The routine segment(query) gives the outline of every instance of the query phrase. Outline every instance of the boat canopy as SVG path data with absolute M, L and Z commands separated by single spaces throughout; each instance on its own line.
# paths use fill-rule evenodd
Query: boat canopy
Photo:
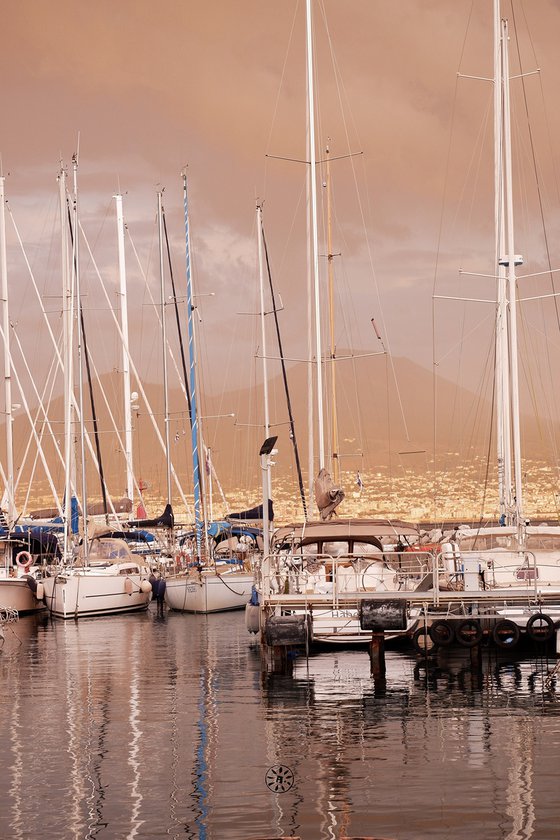
M 273 535 L 273 545 L 294 544 L 301 545 L 326 541 L 335 541 L 348 540 L 377 543 L 396 543 L 400 541 L 406 544 L 414 544 L 419 538 L 419 532 L 417 527 L 411 524 L 396 520 L 378 519 L 339 519 L 325 521 L 315 521 L 289 525 L 278 528 Z
M 226 520 L 220 520 L 209 523 L 207 527 L 207 533 L 214 541 L 216 545 L 233 537 L 249 537 L 253 542 L 257 543 L 262 535 L 262 529 L 240 523 L 233 523 Z M 190 531 L 181 538 L 181 544 L 185 543 L 188 539 L 193 539 L 195 535 L 194 531 Z
M 455 536 L 462 551 L 490 551 L 494 550 L 511 551 L 524 551 L 560 550 L 560 527 L 551 525 L 526 526 L 522 542 L 519 541 L 518 532 L 516 526 L 494 526 L 486 528 L 461 528 Z

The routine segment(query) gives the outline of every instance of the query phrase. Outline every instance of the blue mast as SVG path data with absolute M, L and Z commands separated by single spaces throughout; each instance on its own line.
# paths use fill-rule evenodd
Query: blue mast
M 194 309 L 193 302 L 190 255 L 190 242 L 188 208 L 187 182 L 186 173 L 183 171 L 183 191 L 186 246 L 186 274 L 187 296 L 187 317 L 189 364 L 189 381 L 191 400 L 191 444 L 192 448 L 195 527 L 197 550 L 197 557 L 200 561 L 202 550 L 203 518 L 202 514 L 200 470 L 198 440 L 198 424 L 195 357 L 193 314 Z

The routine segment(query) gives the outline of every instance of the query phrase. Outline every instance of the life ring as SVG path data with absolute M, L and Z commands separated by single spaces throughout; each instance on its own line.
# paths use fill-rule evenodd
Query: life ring
M 520 629 L 516 623 L 508 619 L 502 619 L 495 624 L 492 630 L 492 636 L 495 643 L 500 647 L 506 649 L 512 648 L 518 643 L 520 636 Z
M 451 645 L 455 638 L 455 631 L 453 625 L 450 621 L 440 619 L 433 622 L 430 626 L 428 631 L 433 642 L 442 647 L 447 647 Z
M 481 641 L 483 633 L 480 623 L 474 619 L 466 619 L 459 622 L 455 629 L 455 634 L 458 644 L 464 647 L 469 648 L 473 647 Z
M 553 637 L 555 630 L 555 625 L 553 619 L 548 615 L 541 613 L 535 613 L 528 619 L 526 627 L 527 634 L 533 641 L 545 642 Z
M 427 655 L 436 651 L 438 646 L 424 626 L 420 626 L 414 633 L 412 637 L 412 643 L 416 651 L 424 655 Z
M 30 553 L 26 550 L 22 550 L 17 554 L 16 559 L 16 563 L 19 567 L 23 568 L 27 568 L 32 565 L 33 559 Z M 22 559 L 25 558 L 25 560 Z

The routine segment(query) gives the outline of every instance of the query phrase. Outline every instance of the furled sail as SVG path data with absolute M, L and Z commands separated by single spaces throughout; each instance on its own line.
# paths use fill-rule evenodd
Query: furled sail
M 174 516 L 172 508 L 170 504 L 167 504 L 161 516 L 154 519 L 133 520 L 128 523 L 129 527 L 144 528 L 150 527 L 161 528 L 174 528 Z
M 251 520 L 258 521 L 263 519 L 263 505 L 261 504 L 253 508 L 241 512 L 231 513 L 225 518 L 228 520 L 232 519 L 239 520 Z M 272 499 L 268 499 L 268 518 L 271 523 L 274 519 L 273 503 Z
M 315 481 L 315 500 L 320 513 L 320 517 L 324 521 L 331 519 L 338 505 L 343 501 L 345 494 L 342 488 L 335 485 L 329 472 L 323 468 L 320 471 Z

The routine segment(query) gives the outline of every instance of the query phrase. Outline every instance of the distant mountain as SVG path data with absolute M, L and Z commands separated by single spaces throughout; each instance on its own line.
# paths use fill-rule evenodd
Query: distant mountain
M 345 359 L 349 354 L 340 350 L 336 371 L 338 443 L 339 462 L 342 472 L 386 471 L 398 467 L 425 472 L 436 445 L 436 463 L 444 461 L 446 453 L 452 451 L 467 462 L 477 456 L 494 458 L 493 417 L 491 394 L 477 395 L 405 358 L 390 359 L 384 356 Z M 204 394 L 200 400 L 203 430 L 221 485 L 228 494 L 258 502 L 261 486 L 258 452 L 264 437 L 261 387 L 232 390 L 220 395 Z M 143 385 L 151 409 L 140 394 L 134 414 L 134 458 L 136 475 L 148 483 L 149 492 L 163 498 L 166 493 L 166 459 L 152 428 L 151 415 L 156 420 L 164 439 L 162 386 L 151 383 Z M 297 495 L 296 473 L 282 378 L 276 374 L 269 383 L 271 433 L 278 435 L 275 476 Z M 125 489 L 125 466 L 122 451 L 113 429 L 109 410 L 98 383 L 94 391 L 104 472 L 113 496 L 120 499 Z M 169 392 L 169 435 L 172 461 L 188 496 L 192 488 L 188 408 L 179 388 Z M 296 434 L 305 483 L 308 475 L 308 451 L 307 366 L 295 363 L 287 372 L 296 426 Z M 20 495 L 31 479 L 35 449 L 26 417 L 19 412 L 14 424 L 15 455 Z M 536 458 L 546 458 L 548 448 L 537 419 L 524 417 L 523 426 L 524 453 Z M 120 377 L 113 373 L 102 376 L 103 389 L 118 427 L 124 429 L 120 392 Z M 63 470 L 44 424 L 40 424 L 43 436 L 45 455 L 60 493 L 63 487 Z M 49 406 L 49 417 L 63 451 L 63 403 L 60 397 Z M 88 486 L 93 499 L 101 498 L 98 480 L 92 467 L 88 472 Z M 42 493 L 48 490 L 40 463 L 34 469 L 34 487 L 39 483 Z M 332 410 L 325 403 L 325 439 L 331 440 Z M 548 430 L 553 438 L 559 433 L 557 423 Z M 325 371 L 325 387 L 330 388 L 329 371 Z M 85 416 L 92 417 L 88 399 Z M 30 450 L 22 470 L 26 446 Z M 87 419 L 87 427 L 91 434 L 93 423 Z

